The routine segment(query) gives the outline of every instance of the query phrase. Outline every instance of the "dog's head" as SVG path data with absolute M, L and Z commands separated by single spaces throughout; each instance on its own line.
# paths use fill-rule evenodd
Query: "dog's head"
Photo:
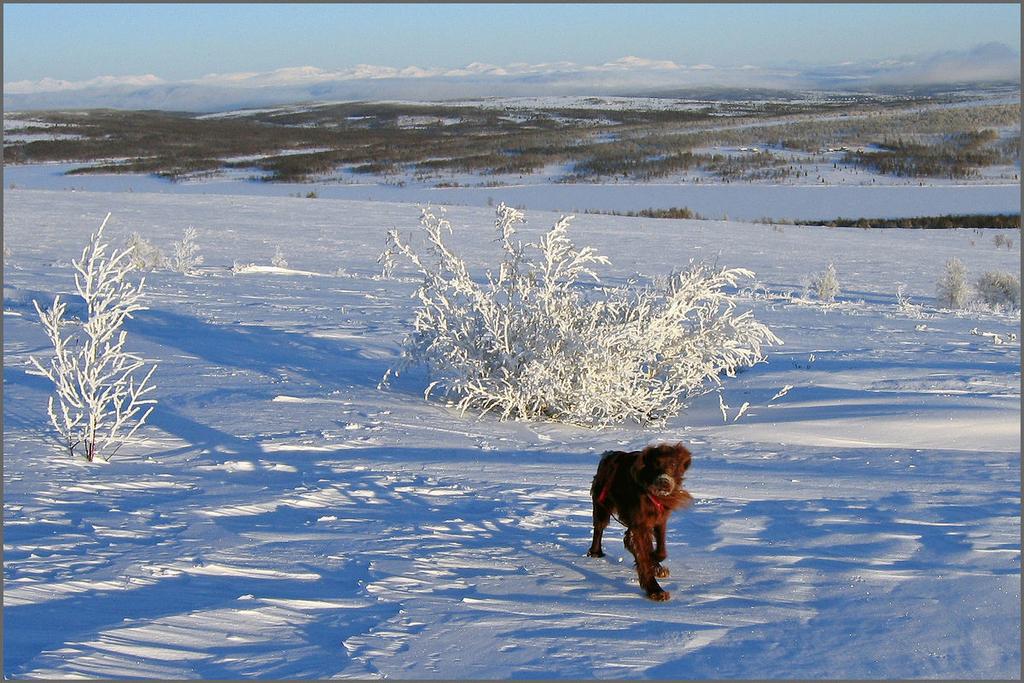
M 637 456 L 633 466 L 633 476 L 640 486 L 652 494 L 666 497 L 681 488 L 685 473 L 691 464 L 691 452 L 680 443 L 675 444 L 661 444 L 644 448 Z

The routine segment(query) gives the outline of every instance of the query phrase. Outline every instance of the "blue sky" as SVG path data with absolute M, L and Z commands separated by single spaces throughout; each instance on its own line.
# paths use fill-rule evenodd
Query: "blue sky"
M 192 79 L 210 73 L 261 71 L 305 65 L 336 69 L 361 64 L 388 66 L 455 67 L 479 61 L 499 65 L 564 61 L 595 65 L 630 55 L 687 64 L 743 65 L 832 64 L 946 50 L 965 50 L 980 43 L 999 42 L 1020 49 L 1020 5 L 1004 4 L 720 5 L 655 4 L 584 5 L 580 4 L 468 5 L 461 4 L 355 5 L 168 4 L 164 5 L 4 4 L 4 82 L 47 78 L 82 80 L 106 75 L 153 74 L 168 80 Z

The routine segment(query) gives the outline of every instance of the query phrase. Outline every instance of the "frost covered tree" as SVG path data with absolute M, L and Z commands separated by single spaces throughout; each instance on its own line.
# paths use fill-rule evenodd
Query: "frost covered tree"
M 197 231 L 193 226 L 189 226 L 184 231 L 182 241 L 174 243 L 174 250 L 173 269 L 178 272 L 184 274 L 191 274 L 197 267 L 203 263 L 203 256 L 199 254 L 199 250 L 196 240 L 198 235 Z
M 133 312 L 146 309 L 141 303 L 144 277 L 136 286 L 125 277 L 132 271 L 131 249 L 109 251 L 102 233 L 109 219 L 108 215 L 83 251 L 80 260 L 74 262 L 76 290 L 85 302 L 88 317 L 80 327 L 81 335 L 65 334 L 63 329 L 74 324 L 65 318 L 67 304 L 56 296 L 51 307 L 44 312 L 36 301 L 35 308 L 55 351 L 47 365 L 34 357 L 30 358 L 34 368 L 30 373 L 47 377 L 56 388 L 48 403 L 48 414 L 60 444 L 72 455 L 81 452 L 90 463 L 98 456 L 108 461 L 145 422 L 157 401 L 148 395 L 156 388 L 150 383 L 156 364 L 146 369 L 142 358 L 125 350 L 126 332 L 120 328 Z
M 133 269 L 140 271 L 149 271 L 168 267 L 168 260 L 160 249 L 142 237 L 140 233 L 134 231 L 126 241 L 125 248 L 129 251 Z
M 386 374 L 381 384 L 413 364 L 426 364 L 433 380 L 424 392 L 427 397 L 436 389 L 453 398 L 461 411 L 494 412 L 503 419 L 540 418 L 593 426 L 629 421 L 645 424 L 659 423 L 679 412 L 689 398 L 714 389 L 724 376 L 763 360 L 762 346 L 781 342 L 764 324 L 757 322 L 749 311 L 737 314 L 735 301 L 723 290 L 754 274 L 744 269 L 714 269 L 695 263 L 657 285 L 600 287 L 588 298 L 580 284 L 587 279 L 601 285 L 594 267 L 610 263 L 588 246 L 578 250 L 568 236 L 571 216 L 560 219 L 536 244 L 516 240 L 516 227 L 526 221 L 522 212 L 502 204 L 497 207 L 495 227 L 504 256 L 497 273 L 487 272 L 483 282 L 475 281 L 463 260 L 443 242 L 451 227 L 443 213 L 424 208 L 420 222 L 430 249 L 423 257 L 393 229 L 389 234 L 384 264 L 401 254 L 423 275 L 413 332 L 407 337 L 399 363 Z
M 955 257 L 947 260 L 943 274 L 937 284 L 937 302 L 940 307 L 950 309 L 960 309 L 966 305 L 970 296 L 970 292 L 966 277 L 967 273 L 966 268 L 960 260 Z

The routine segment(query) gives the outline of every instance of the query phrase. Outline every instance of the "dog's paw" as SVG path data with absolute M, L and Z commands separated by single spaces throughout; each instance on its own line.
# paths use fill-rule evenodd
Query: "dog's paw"
M 592 550 L 588 550 L 587 557 L 604 557 L 605 553 L 600 549 L 596 551 Z
M 662 565 L 655 566 L 655 576 L 658 578 L 666 578 L 670 576 L 670 570 L 666 567 Z
M 648 598 L 654 601 L 668 601 L 671 596 L 669 592 L 662 589 L 659 589 L 654 591 L 646 593 Z

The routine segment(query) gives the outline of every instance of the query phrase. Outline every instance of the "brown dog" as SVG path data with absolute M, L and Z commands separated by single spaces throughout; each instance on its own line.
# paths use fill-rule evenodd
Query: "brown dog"
M 603 531 L 608 526 L 611 515 L 615 515 L 627 528 L 624 538 L 625 547 L 634 555 L 640 584 L 649 598 L 658 601 L 669 600 L 670 594 L 661 588 L 655 577 L 669 577 L 669 570 L 659 564 L 666 558 L 665 535 L 667 521 L 672 511 L 689 504 L 693 498 L 682 487 L 684 474 L 691 464 L 691 454 L 681 443 L 649 446 L 638 452 L 609 451 L 603 454 L 592 484 L 594 536 L 587 556 L 604 557 L 601 545 Z

